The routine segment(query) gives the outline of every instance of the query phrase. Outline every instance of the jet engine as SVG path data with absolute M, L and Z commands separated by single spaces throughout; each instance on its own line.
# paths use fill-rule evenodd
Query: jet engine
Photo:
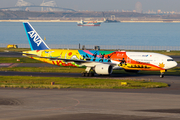
M 113 67 L 111 65 L 107 64 L 98 64 L 100 65 L 96 65 L 95 68 L 94 68 L 96 73 L 102 75 L 108 75 L 112 73 L 113 69 Z

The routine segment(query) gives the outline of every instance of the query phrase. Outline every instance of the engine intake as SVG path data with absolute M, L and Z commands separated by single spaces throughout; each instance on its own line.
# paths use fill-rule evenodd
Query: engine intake
M 100 64 L 95 66 L 95 71 L 97 74 L 106 75 L 112 74 L 113 70 L 113 67 L 111 65 L 107 64 Z

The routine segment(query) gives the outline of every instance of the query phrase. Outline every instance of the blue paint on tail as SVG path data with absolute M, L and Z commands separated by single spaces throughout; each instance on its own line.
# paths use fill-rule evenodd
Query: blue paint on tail
M 25 22 L 23 23 L 25 30 L 26 34 L 31 48 L 31 50 L 43 50 L 50 49 L 46 44 L 44 41 L 35 30 L 31 25 L 29 22 Z

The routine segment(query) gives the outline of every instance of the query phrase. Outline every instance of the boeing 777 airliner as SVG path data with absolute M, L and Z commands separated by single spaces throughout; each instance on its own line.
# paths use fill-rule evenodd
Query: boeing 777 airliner
M 24 50 L 23 55 L 37 60 L 56 65 L 61 66 L 83 67 L 85 67 L 86 68 L 84 73 L 82 73 L 82 76 L 93 76 L 94 74 L 95 73 L 99 75 L 107 75 L 112 74 L 113 70 L 116 69 L 124 69 L 125 71 L 136 72 L 141 70 L 148 71 L 160 71 L 160 77 L 164 77 L 164 73 L 165 71 L 174 67 L 177 66 L 177 62 L 176 62 L 170 57 L 162 54 L 147 52 L 137 52 L 115 51 L 108 51 L 86 50 L 70 50 L 54 49 L 50 49 L 46 44 L 43 39 L 42 39 L 28 21 L 23 23 L 26 33 L 31 49 L 31 51 L 25 51 Z M 90 72 L 93 71 L 95 72 Z

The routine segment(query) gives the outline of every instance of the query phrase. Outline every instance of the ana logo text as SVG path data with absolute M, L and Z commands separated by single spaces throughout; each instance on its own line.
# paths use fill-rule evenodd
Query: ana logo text
M 148 55 L 142 55 L 142 57 L 148 57 Z
M 28 33 L 33 40 L 37 45 L 38 46 L 41 44 L 42 40 L 35 31 L 32 31 L 28 32 Z

